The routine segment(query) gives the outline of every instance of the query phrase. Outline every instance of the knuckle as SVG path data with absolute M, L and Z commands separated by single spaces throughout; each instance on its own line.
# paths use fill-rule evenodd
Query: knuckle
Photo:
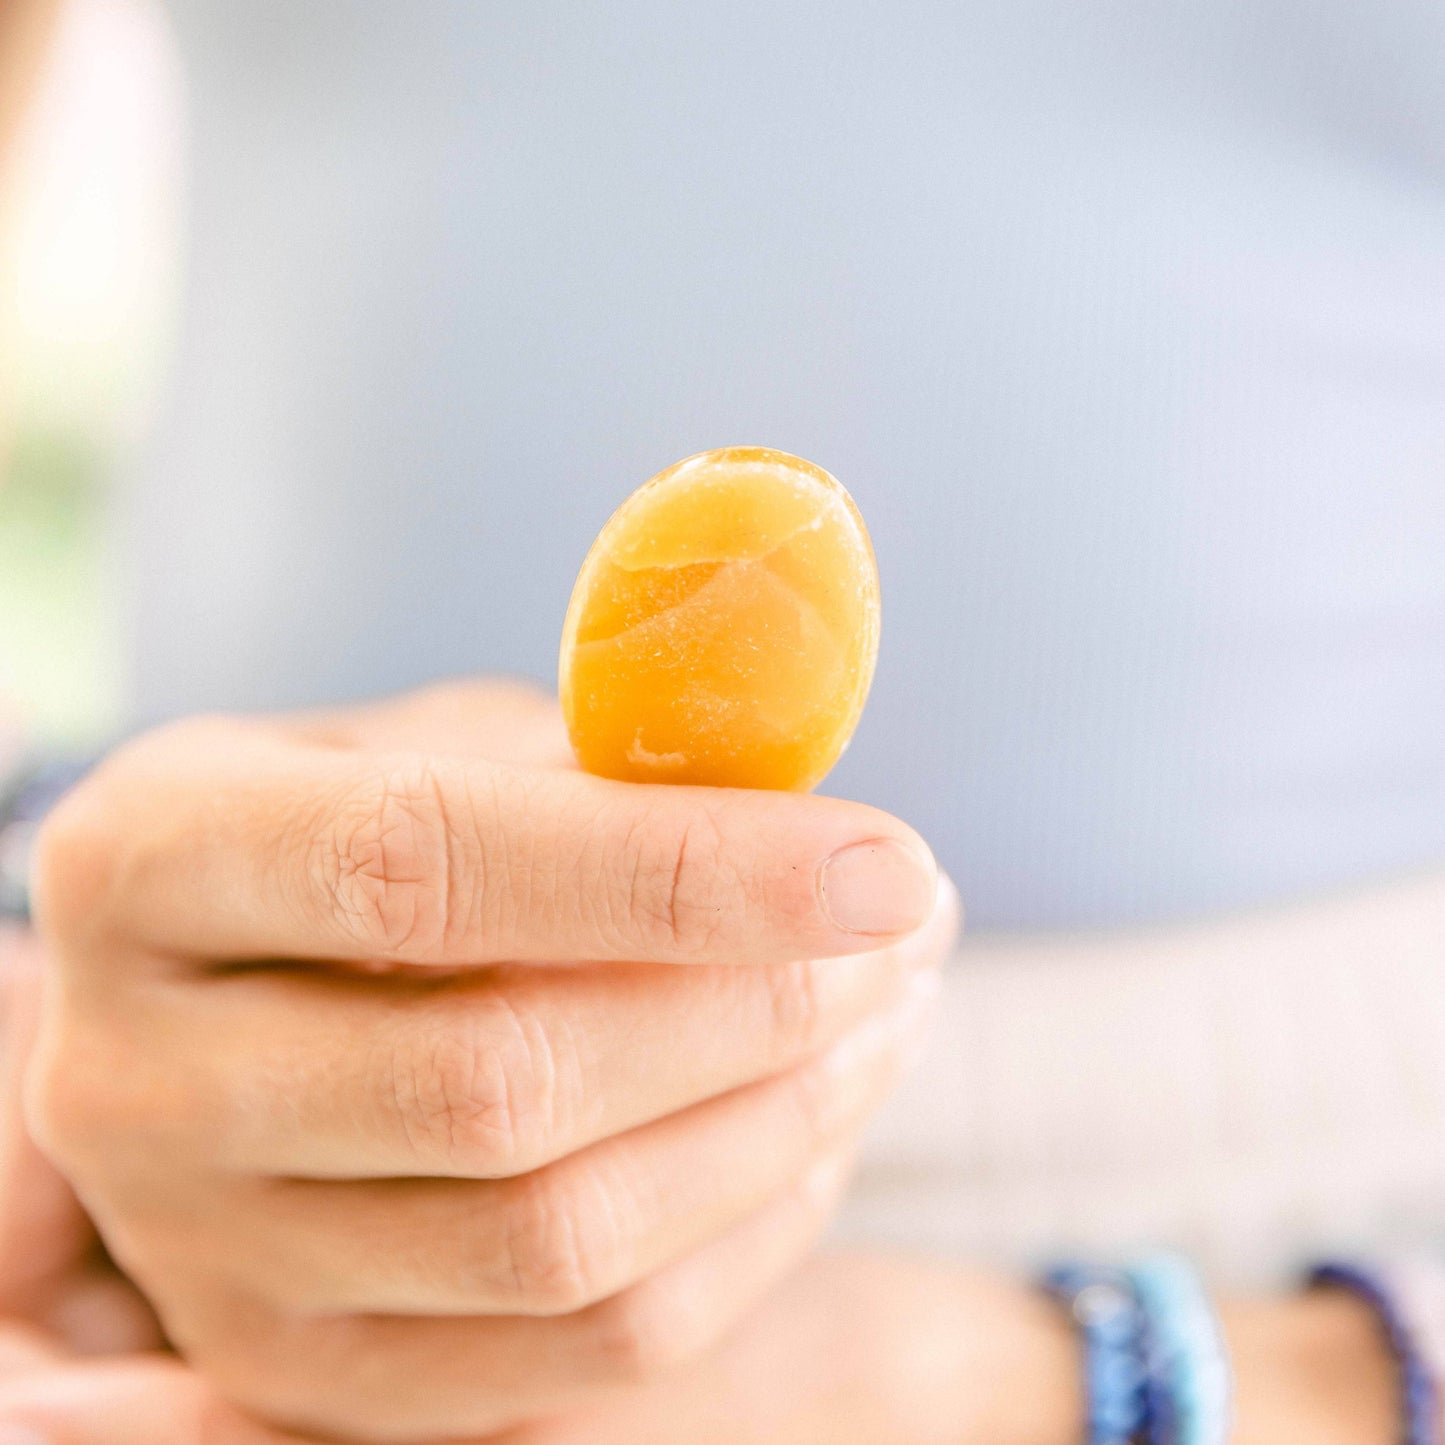
M 99 920 L 105 917 L 118 879 L 119 847 L 113 811 L 104 804 L 99 783 L 88 779 L 57 803 L 39 829 L 35 844 L 32 877 L 37 922 L 47 938 L 65 940 L 86 929 L 94 930 Z
M 621 902 L 629 924 L 628 933 L 645 943 L 685 957 L 702 953 L 716 940 L 725 916 L 722 895 L 727 865 L 719 827 L 707 813 L 701 812 L 675 821 L 653 818 L 632 828 L 621 856 Z
M 764 970 L 764 979 L 768 994 L 768 1019 L 775 1038 L 783 1049 L 801 1048 L 805 1052 L 823 1037 L 827 1014 L 819 983 L 817 963 L 811 960 L 798 960 Z
M 98 1087 L 83 1063 L 84 1052 L 69 1048 L 63 1039 L 54 1038 L 38 1049 L 27 1067 L 24 1104 L 27 1130 L 36 1144 L 54 1163 L 71 1164 L 88 1151 L 86 1147 L 105 1135 L 114 1110 L 114 1097 Z
M 211 783 L 207 766 L 216 756 L 226 756 L 259 733 L 253 724 L 223 715 L 202 715 L 167 724 L 123 744 L 102 761 L 50 811 L 36 838 L 32 875 L 36 920 L 51 943 L 90 943 L 112 930 L 121 903 L 142 896 L 161 870 L 173 868 L 181 838 L 168 801 Z
M 433 1166 L 439 1162 L 462 1172 L 501 1177 L 516 1172 L 517 1162 L 524 1158 L 528 1120 L 518 1095 L 521 1083 L 517 1061 L 520 1028 L 511 1010 L 488 1007 L 465 1020 L 445 1019 L 420 1043 L 408 1036 L 395 1048 L 385 1080 L 386 1106 L 395 1114 L 420 1165 Z
M 385 770 L 373 782 L 342 801 L 328 825 L 317 834 L 315 863 L 334 906 L 362 949 L 380 956 L 432 958 L 445 954 L 448 942 L 464 929 L 472 896 L 480 885 L 481 862 L 452 818 L 446 783 L 432 763 L 418 763 Z
M 508 1202 L 504 1252 L 508 1284 L 532 1314 L 555 1315 L 575 1313 L 605 1296 L 621 1271 L 622 1255 L 616 1209 L 605 1185 L 595 1173 L 572 1168 L 543 1170 L 519 1180 L 516 1197 Z
M 124 1040 L 61 1018 L 48 1027 L 26 1069 L 23 1104 L 27 1132 L 44 1154 L 75 1177 L 112 1176 L 155 1172 L 157 1150 L 174 1158 L 178 1141 L 190 1155 L 196 1134 L 192 1093 L 172 1078 L 163 1077 L 136 1056 Z
M 840 1083 L 837 1066 L 828 1060 L 805 1064 L 795 1069 L 782 1080 L 785 1104 L 791 1111 L 801 1137 L 814 1142 L 832 1137 L 839 1123 L 839 1115 L 851 1092 Z
M 222 1393 L 258 1418 L 287 1428 L 364 1441 L 387 1439 L 386 1425 L 356 1375 L 357 1342 L 353 1337 L 361 1322 L 350 1317 L 308 1317 L 279 1310 L 248 1297 L 229 1301 L 208 1311 L 206 1325 L 187 1344 L 186 1354 L 216 1383 Z
M 79 1175 L 92 1158 L 107 1159 L 122 1154 L 142 1124 L 134 1105 L 134 1076 L 103 1063 L 104 1050 L 88 1038 L 80 1038 L 69 1026 L 53 1027 L 30 1060 L 26 1073 L 24 1107 L 27 1129 L 37 1146 L 54 1162 Z
M 707 1347 L 709 1332 L 704 1303 L 698 1293 L 682 1290 L 664 1277 L 655 1277 L 607 1301 L 597 1311 L 595 1343 L 600 1372 L 605 1380 L 615 1383 L 645 1385 L 699 1357 Z

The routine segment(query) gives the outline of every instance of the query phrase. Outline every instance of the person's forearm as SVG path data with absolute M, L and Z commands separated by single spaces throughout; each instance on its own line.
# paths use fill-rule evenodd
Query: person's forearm
M 762 1317 L 760 1333 L 733 1364 L 757 1372 L 748 1376 L 763 1397 L 785 1392 L 770 1371 L 820 1394 L 837 1391 L 846 1406 L 827 1433 L 783 1435 L 788 1441 L 820 1438 L 926 1445 L 1078 1445 L 1086 1412 L 1083 1352 L 1068 1312 L 1029 1283 L 929 1259 L 872 1253 L 826 1255 L 802 1272 Z M 1225 1298 L 1218 1308 L 1233 1382 L 1233 1445 L 1390 1445 L 1398 1438 L 1399 1380 L 1372 1313 L 1355 1298 L 1332 1290 Z M 797 1339 L 813 1339 L 812 1366 L 798 1360 Z
M 1236 1390 L 1233 1445 L 1281 1445 L 1285 1442 L 1310 1441 L 1312 1445 L 1388 1445 L 1397 1438 L 1400 1407 L 1398 1375 L 1384 1347 L 1377 1322 L 1367 1307 L 1355 1298 L 1335 1291 L 1313 1291 L 1292 1297 L 1238 1300 L 1223 1305 L 1221 1315 L 1233 1365 Z
M 1356 1298 L 1337 1291 L 1315 1290 L 1291 1295 L 1240 1297 L 1223 1300 L 1219 1311 L 1234 1387 L 1232 1445 L 1390 1445 L 1398 1436 L 1400 1384 L 1372 1312 Z M 1045 1301 L 940 1265 L 932 1286 L 914 1282 L 907 1297 L 922 1326 L 917 1361 L 932 1363 L 933 1404 L 927 1409 L 934 1422 L 958 1421 L 961 1432 L 986 1424 L 991 1445 L 1075 1445 L 1084 1411 L 1081 1356 L 1063 1312 Z M 979 1382 L 990 1381 L 991 1410 L 980 1420 Z M 981 1316 L 995 1322 L 986 1333 L 979 1330 Z M 940 1350 L 939 1339 L 952 1341 L 952 1350 Z M 982 1436 L 959 1433 L 958 1442 Z M 903 1268 L 899 1279 L 912 1275 L 913 1267 Z M 952 1439 L 945 1426 L 936 1438 Z

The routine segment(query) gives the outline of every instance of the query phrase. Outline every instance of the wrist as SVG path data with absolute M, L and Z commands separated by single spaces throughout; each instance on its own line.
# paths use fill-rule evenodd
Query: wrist
M 1078 1445 L 1084 1412 L 1081 1352 L 1069 1319 L 1047 1297 L 1008 1278 L 948 1267 L 932 1260 L 870 1252 L 833 1254 L 815 1261 L 806 1289 L 817 1305 L 813 1349 L 835 1378 L 848 1382 L 840 1395 L 846 1406 L 829 1432 L 815 1438 L 895 1445 Z
M 943 1375 L 947 1382 L 947 1426 L 939 1438 L 950 1445 L 985 1440 L 991 1445 L 1077 1445 L 1086 1411 L 1081 1347 L 1070 1319 L 1041 1292 L 1019 1289 L 1015 1284 L 959 1278 L 954 1303 L 958 1316 L 948 1337 L 955 1342 L 955 1357 Z
M 1283 1298 L 1227 1302 L 1220 1311 L 1235 1379 L 1235 1424 L 1231 1445 L 1278 1445 L 1281 1441 L 1308 1440 L 1314 1445 L 1389 1445 L 1398 1437 L 1400 1413 L 1398 1372 L 1386 1349 L 1375 1313 L 1360 1300 L 1339 1290 L 1315 1290 Z

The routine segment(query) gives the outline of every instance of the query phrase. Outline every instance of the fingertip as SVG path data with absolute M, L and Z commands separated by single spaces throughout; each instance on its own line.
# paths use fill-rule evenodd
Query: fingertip
M 844 845 L 828 856 L 820 867 L 817 886 L 820 905 L 830 922 L 845 934 L 873 939 L 895 938 L 912 933 L 926 925 L 934 911 L 940 876 L 932 854 L 916 835 L 911 837 L 879 836 Z
M 966 910 L 957 886 L 946 872 L 940 868 L 938 878 L 938 889 L 934 914 L 945 920 L 951 943 L 956 943 L 965 928 Z

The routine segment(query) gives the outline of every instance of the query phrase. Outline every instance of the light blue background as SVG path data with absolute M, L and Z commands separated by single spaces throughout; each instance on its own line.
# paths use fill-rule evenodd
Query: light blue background
M 884 582 L 885 634 L 875 693 L 853 748 L 825 787 L 888 805 L 930 836 L 984 926 L 1096 922 L 1212 911 L 1445 858 L 1445 8 L 1431 0 L 1090 3 L 1062 0 L 865 4 L 176 2 L 191 95 L 188 301 L 165 421 L 129 495 L 139 714 L 318 701 L 400 687 L 443 673 L 513 669 L 550 681 L 565 600 L 591 536 L 630 488 L 678 457 L 716 444 L 762 442 L 813 457 L 850 486 L 872 526 Z

